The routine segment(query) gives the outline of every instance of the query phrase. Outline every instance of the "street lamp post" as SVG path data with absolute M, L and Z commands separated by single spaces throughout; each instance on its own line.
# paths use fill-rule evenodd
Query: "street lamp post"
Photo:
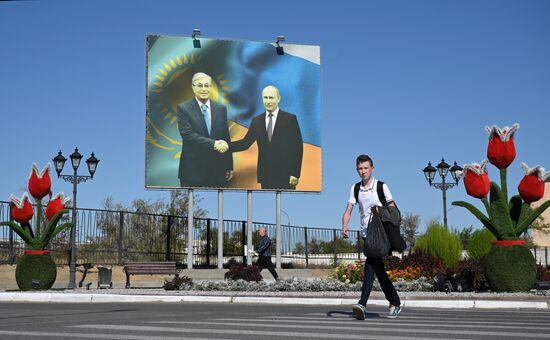
M 442 157 L 442 161 L 434 168 L 429 161 L 428 166 L 423 169 L 423 172 L 430 186 L 432 186 L 438 189 L 442 190 L 443 201 L 444 221 L 444 225 L 447 229 L 447 220 L 446 197 L 446 191 L 451 188 L 457 185 L 460 179 L 459 175 L 462 169 L 455 161 L 453 166 L 451 168 Z M 449 171 L 450 171 L 454 181 L 454 183 L 446 183 L 446 177 Z M 442 183 L 435 183 L 433 182 L 436 172 L 438 172 L 442 180 Z
M 53 160 L 58 177 L 73 184 L 72 215 L 72 225 L 70 235 L 70 259 L 69 280 L 68 289 L 76 289 L 76 228 L 77 216 L 76 208 L 77 200 L 77 185 L 82 182 L 92 179 L 96 170 L 99 161 L 92 152 L 90 157 L 86 161 L 90 176 L 82 175 L 78 175 L 77 172 L 81 160 L 83 156 L 78 152 L 78 148 L 75 148 L 75 151 L 70 156 L 69 155 L 74 172 L 72 175 L 61 175 L 65 163 L 67 159 L 63 156 L 61 150 Z

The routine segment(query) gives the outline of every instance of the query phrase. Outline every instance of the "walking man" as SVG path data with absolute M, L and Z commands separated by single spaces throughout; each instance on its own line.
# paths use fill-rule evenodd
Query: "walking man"
M 270 238 L 266 235 L 266 231 L 265 227 L 261 227 L 258 231 L 260 237 L 260 241 L 256 251 L 254 255 L 258 255 L 258 259 L 256 265 L 260 268 L 260 272 L 264 268 L 268 269 L 269 271 L 276 280 L 278 280 L 278 275 L 271 260 L 271 255 L 270 250 L 271 242 Z
M 357 157 L 356 162 L 356 169 L 361 179 L 357 200 L 355 194 L 355 185 L 351 185 L 350 195 L 347 206 L 342 218 L 342 234 L 344 238 L 348 238 L 348 225 L 354 205 L 358 203 L 360 216 L 361 232 L 363 239 L 365 238 L 371 214 L 371 208 L 375 206 L 383 206 L 377 194 L 377 181 L 372 175 L 374 168 L 372 159 L 368 156 L 363 154 Z M 375 274 L 378 279 L 386 298 L 389 302 L 389 307 L 388 318 L 396 318 L 401 310 L 400 304 L 400 299 L 393 285 L 386 272 L 382 258 L 371 258 L 366 258 L 364 270 L 364 276 L 361 297 L 358 303 L 353 306 L 353 312 L 358 320 L 364 320 L 366 312 L 366 304 L 371 292 Z M 390 206 L 395 206 L 392 199 L 392 196 L 387 185 L 383 183 L 383 190 L 386 200 Z

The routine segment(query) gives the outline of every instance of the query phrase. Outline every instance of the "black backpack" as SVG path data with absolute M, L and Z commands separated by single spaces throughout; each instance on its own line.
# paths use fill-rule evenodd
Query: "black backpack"
M 382 204 L 387 209 L 380 209 L 380 217 L 389 240 L 391 251 L 397 251 L 401 253 L 406 249 L 406 243 L 402 236 L 400 231 L 401 219 L 401 215 L 397 206 L 393 207 L 389 207 L 383 191 L 384 182 L 380 181 L 377 181 L 377 191 L 378 197 Z M 354 187 L 354 195 L 357 203 L 361 182 L 357 182 Z

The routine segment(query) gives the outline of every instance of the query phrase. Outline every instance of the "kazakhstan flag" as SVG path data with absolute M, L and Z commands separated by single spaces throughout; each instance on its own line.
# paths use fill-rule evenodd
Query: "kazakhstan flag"
M 192 38 L 186 37 L 150 35 L 147 40 L 146 187 L 169 188 L 179 187 L 178 170 L 181 147 L 181 139 L 177 125 L 176 105 L 194 97 L 191 87 L 191 76 L 197 72 L 204 72 L 212 76 L 213 86 L 210 99 L 227 106 L 230 133 L 233 140 L 241 139 L 249 127 L 252 119 L 265 111 L 261 96 L 264 86 L 273 85 L 279 89 L 281 95 L 280 108 L 297 116 L 304 143 L 304 153 L 301 176 L 297 191 L 321 191 L 320 89 L 320 47 L 307 45 L 284 45 L 284 55 L 277 54 L 275 46 L 270 43 L 208 39 L 200 39 L 201 48 L 195 48 Z M 230 189 L 250 190 L 259 188 L 256 178 L 257 147 L 255 144 L 245 152 L 234 153 L 235 178 L 231 181 Z

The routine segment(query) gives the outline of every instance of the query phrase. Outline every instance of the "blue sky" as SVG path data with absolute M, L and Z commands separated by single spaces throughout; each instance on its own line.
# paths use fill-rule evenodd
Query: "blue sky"
M 547 136 L 550 123 L 550 1 L 352 1 L 331 2 L 284 0 L 269 3 L 254 1 L 209 1 L 204 9 L 198 1 L 28 1 L 0 2 L 0 30 L 2 37 L 0 52 L 0 100 L 2 165 L 0 169 L 0 200 L 7 200 L 11 193 L 20 195 L 25 186 L 32 161 L 41 167 L 61 149 L 67 157 L 77 145 L 85 158 L 93 151 L 101 161 L 94 180 L 79 185 L 78 206 L 98 209 L 106 196 L 126 204 L 137 198 L 155 199 L 168 196 L 168 192 L 144 190 L 145 90 L 145 34 L 152 33 L 189 36 L 194 28 L 200 28 L 205 37 L 274 42 L 276 36 L 285 35 L 288 43 L 321 45 L 321 139 L 323 150 L 323 192 L 319 194 L 283 194 L 282 205 L 292 224 L 314 227 L 339 227 L 351 185 L 357 181 L 354 159 L 360 153 L 371 154 L 375 163 L 375 176 L 388 184 L 402 211 L 420 214 L 423 224 L 431 218 L 443 219 L 441 192 L 428 186 L 421 171 L 429 161 L 436 165 L 444 156 L 449 164 L 479 162 L 486 157 L 487 136 L 483 128 L 487 125 L 509 126 L 518 121 L 521 126 L 516 135 L 517 158 L 510 167 L 508 179 L 511 195 L 523 175 L 519 162 L 550 168 Z M 253 194 L 253 220 L 275 222 L 275 195 L 271 193 Z M 226 218 L 246 220 L 246 193 L 226 192 L 224 205 Z M 448 223 L 457 229 L 479 224 L 466 210 L 448 205 Z M 217 192 L 198 192 L 211 217 L 217 218 Z M 462 184 L 448 192 L 448 201 L 459 200 L 478 201 L 467 196 Z M 71 193 L 71 184 L 55 179 L 53 190 Z M 490 164 L 489 175 L 498 179 L 497 169 Z M 356 210 L 350 226 L 357 227 L 359 221 Z M 289 221 L 283 213 L 282 223 Z

